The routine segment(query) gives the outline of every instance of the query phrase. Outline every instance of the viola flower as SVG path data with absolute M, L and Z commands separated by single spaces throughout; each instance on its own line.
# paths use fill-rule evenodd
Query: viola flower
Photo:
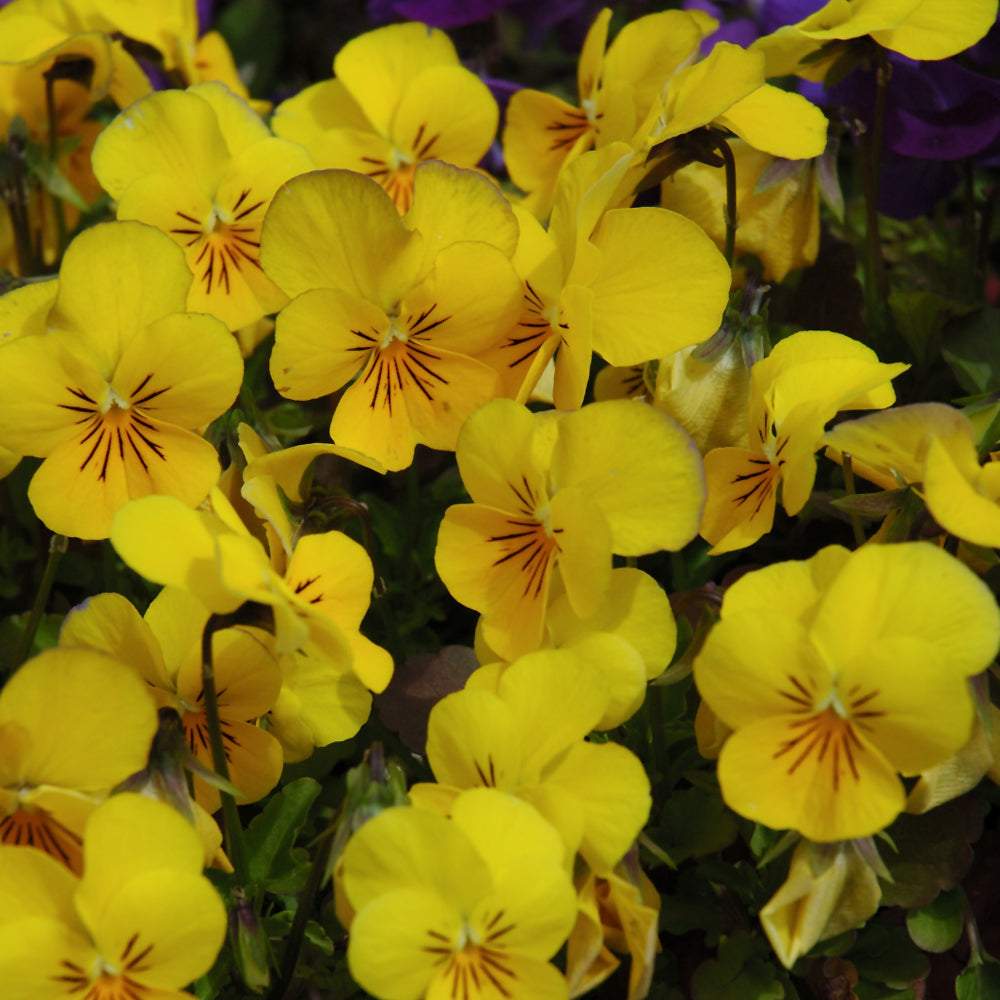
M 600 670 L 574 654 L 564 650 L 533 653 L 516 660 L 503 672 L 492 691 L 494 676 L 474 674 L 464 690 L 446 696 L 432 708 L 425 753 L 438 784 L 419 783 L 411 787 L 409 795 L 416 806 L 449 813 L 461 789 L 490 786 L 531 803 L 559 831 L 568 865 L 578 851 L 596 873 L 606 874 L 622 859 L 648 818 L 650 806 L 649 783 L 640 761 L 628 750 L 614 743 L 590 743 L 584 739 L 605 712 L 610 694 Z
M 334 443 L 363 452 L 392 471 L 411 464 L 416 443 L 451 451 L 463 421 L 479 406 L 500 394 L 499 375 L 479 357 L 517 324 L 522 289 L 509 260 L 517 239 L 517 225 L 508 205 L 495 185 L 475 174 L 434 162 L 417 170 L 413 206 L 404 218 L 376 183 L 348 171 L 317 172 L 291 181 L 275 199 L 264 226 L 262 260 L 267 273 L 293 301 L 278 317 L 270 370 L 277 390 L 290 399 L 310 399 L 332 394 L 357 376 L 340 398 L 329 427 Z
M 615 953 L 628 953 L 631 959 L 627 1000 L 641 1000 L 648 994 L 652 980 L 655 956 L 661 950 L 658 935 L 660 898 L 655 887 L 638 865 L 636 851 L 632 851 L 613 871 L 602 877 L 584 868 L 575 877 L 578 899 L 577 921 L 567 943 L 566 975 L 571 997 L 579 996 L 604 982 L 621 964 Z
M 735 812 L 775 829 L 795 829 L 813 841 L 830 842 L 869 836 L 890 824 L 904 807 L 907 795 L 898 775 L 914 776 L 951 757 L 968 741 L 975 711 L 966 680 L 990 664 L 1000 643 L 1000 614 L 989 588 L 958 560 L 925 542 L 865 547 L 853 553 L 838 547 L 825 548 L 809 561 L 780 563 L 745 575 L 725 593 L 720 618 L 695 660 L 694 673 L 699 692 L 722 722 L 733 730 L 720 751 L 718 773 L 723 798 Z
M 500 112 L 487 86 L 477 76 L 460 65 L 454 46 L 443 32 L 417 23 L 390 25 L 356 37 L 340 50 L 332 63 L 335 78 L 309 87 L 277 107 L 272 123 L 275 134 L 304 145 L 319 167 L 351 170 L 369 176 L 386 190 L 402 214 L 412 205 L 415 167 L 434 158 L 461 167 L 474 168 L 486 153 L 495 136 Z
M 859 927 L 877 912 L 882 894 L 877 875 L 854 842 L 819 846 L 803 839 L 795 848 L 787 879 L 760 911 L 761 923 L 776 954 L 785 967 L 789 968 L 820 941 Z
M 369 601 L 372 576 L 362 572 L 363 560 L 357 557 L 358 545 L 338 531 L 303 536 L 297 543 L 282 575 L 275 571 L 260 541 L 251 535 L 218 488 L 211 492 L 211 511 L 192 511 L 168 497 L 153 497 L 131 503 L 116 516 L 110 541 L 127 564 L 151 581 L 189 591 L 213 614 L 230 614 L 249 601 L 269 608 L 273 617 L 274 651 L 277 656 L 307 647 L 335 663 L 347 665 L 367 688 L 378 693 L 386 688 L 393 670 L 389 653 L 355 633 Z
M 575 409 L 583 403 L 594 350 L 615 366 L 636 365 L 706 339 L 718 328 L 726 305 L 731 279 L 730 268 L 700 227 L 672 212 L 652 207 L 605 210 L 632 160 L 632 150 L 621 142 L 576 158 L 562 173 L 547 231 L 524 209 L 515 209 L 521 231 L 513 263 L 523 282 L 523 306 L 518 324 L 482 358 L 501 372 L 504 394 L 526 402 L 554 357 L 553 401 L 559 409 Z
M 155 703 L 143 684 L 124 663 L 92 650 L 67 648 L 47 651 L 25 663 L 0 691 L 0 844 L 37 848 L 78 875 L 82 869 L 81 841 L 85 820 L 114 786 L 145 766 L 157 725 Z
M 81 646 L 102 651 L 129 665 L 146 682 L 159 708 L 174 708 L 180 716 L 191 753 L 209 770 L 214 770 L 202 684 L 202 635 L 210 613 L 195 597 L 173 588 L 165 588 L 151 603 L 144 617 L 123 596 L 111 593 L 94 596 L 68 614 L 60 632 L 60 645 Z M 275 704 L 282 682 L 277 662 L 263 643 L 243 630 L 225 629 L 212 634 L 212 662 L 216 680 L 218 710 L 230 779 L 247 803 L 259 800 L 273 788 L 281 774 L 282 754 L 276 739 L 256 723 Z M 217 789 L 194 777 L 195 801 L 210 813 L 218 811 L 221 801 Z
M 92 814 L 85 831 L 83 877 L 78 879 L 44 855 L 0 845 L 0 976 L 10 1000 L 47 1000 L 75 996 L 96 998 L 155 997 L 159 1000 L 183 1000 L 190 995 L 180 989 L 209 970 L 223 944 L 227 921 L 222 899 L 202 873 L 202 845 L 192 826 L 168 805 L 134 794 L 117 794 Z
M 526 88 L 515 93 L 508 104 L 503 140 L 505 162 L 512 181 L 528 195 L 525 205 L 542 220 L 549 216 L 556 184 L 562 170 L 582 153 L 618 141 L 631 142 L 669 76 L 695 54 L 702 39 L 716 23 L 698 12 L 667 11 L 642 17 L 625 25 L 608 47 L 607 38 L 612 11 L 607 7 L 598 14 L 583 44 L 577 71 L 578 102 L 575 106 L 552 94 Z
M 4 348 L 0 376 L 0 444 L 16 452 L 46 458 L 32 479 L 28 495 L 39 518 L 54 532 L 87 539 L 107 538 L 114 513 L 131 498 L 165 493 L 192 507 L 203 499 L 220 473 L 216 450 L 193 430 L 221 415 L 236 396 L 243 372 L 239 351 L 223 326 L 213 317 L 184 313 L 190 275 L 176 246 L 153 229 L 134 223 L 112 223 L 88 229 L 74 240 L 64 257 L 54 301 L 46 316 L 47 334 L 21 337 Z M 18 323 L 29 323 L 34 312 L 30 298 L 22 298 Z
M 749 399 L 749 448 L 724 447 L 711 450 L 704 459 L 708 493 L 700 534 L 713 545 L 713 555 L 752 545 L 772 528 L 779 483 L 783 507 L 790 516 L 798 513 L 808 501 L 816 474 L 816 455 L 825 425 L 839 410 L 890 407 L 895 397 L 889 381 L 908 367 L 903 364 L 881 364 L 872 350 L 843 335 L 825 331 L 802 331 L 780 341 L 768 357 L 752 366 Z
M 343 888 L 355 914 L 351 926 L 347 960 L 353 978 L 369 993 L 381 1000 L 410 1000 L 425 996 L 459 996 L 473 1000 L 495 997 L 566 997 L 566 985 L 560 972 L 549 963 L 572 929 L 576 906 L 572 883 L 562 864 L 562 846 L 554 830 L 527 804 L 493 790 L 479 789 L 463 793 L 455 802 L 451 819 L 410 807 L 387 808 L 362 826 L 351 838 L 343 854 Z
M 816 260 L 820 236 L 818 166 L 815 160 L 777 162 L 775 158 L 739 140 L 731 140 L 730 145 L 736 165 L 736 200 L 739 218 L 735 239 L 735 255 L 754 254 L 762 261 L 764 280 L 782 282 L 790 271 L 810 266 Z M 694 162 L 670 176 L 661 186 L 661 205 L 684 215 L 700 225 L 721 249 L 725 244 L 726 175 L 724 169 Z M 777 172 L 775 180 L 768 179 Z
M 612 553 L 635 555 L 681 547 L 693 537 L 702 505 L 701 459 L 692 443 L 672 421 L 641 403 L 624 400 L 595 403 L 569 415 L 534 415 L 511 400 L 495 400 L 474 414 L 463 427 L 456 450 L 459 470 L 473 503 L 449 507 L 441 525 L 435 557 L 438 574 L 456 600 L 484 614 L 481 626 L 487 645 L 508 660 L 541 647 L 550 594 L 557 578 L 575 614 L 583 618 L 595 614 L 609 591 Z
M 973 544 L 988 547 L 1000 547 L 1000 463 L 993 458 L 981 466 L 978 457 L 978 439 L 971 421 L 960 411 L 940 403 L 925 403 L 895 408 L 882 414 L 847 422 L 823 436 L 822 442 L 839 453 L 850 453 L 859 473 L 889 490 L 904 484 L 915 484 L 932 516 L 944 530 Z
M 996 0 L 969 0 L 958 10 L 947 0 L 877 0 L 849 3 L 839 0 L 831 0 L 826 5 L 796 24 L 783 27 L 753 43 L 750 49 L 766 55 L 768 77 L 796 74 L 812 80 L 821 80 L 844 48 L 831 43 L 846 42 L 868 36 L 885 48 L 916 60 L 937 60 L 956 55 L 982 39 L 997 19 Z M 812 57 L 822 49 L 821 58 Z
M 233 331 L 249 325 L 287 304 L 287 298 L 263 271 L 259 258 L 261 225 L 275 191 L 290 178 L 313 168 L 312 160 L 298 145 L 273 137 L 259 116 L 242 100 L 218 82 L 190 87 L 187 91 L 156 92 L 129 107 L 104 129 L 93 151 L 93 167 L 100 182 L 117 202 L 118 219 L 133 219 L 157 227 L 182 247 L 193 278 L 187 300 L 188 310 L 216 315 Z

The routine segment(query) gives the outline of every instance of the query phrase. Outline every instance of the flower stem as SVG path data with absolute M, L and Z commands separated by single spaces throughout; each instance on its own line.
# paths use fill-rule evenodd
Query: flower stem
M 880 334 L 885 327 L 885 312 L 888 296 L 888 279 L 882 249 L 878 208 L 882 142 L 884 130 L 888 82 L 892 71 L 884 49 L 878 45 L 876 55 L 876 91 L 872 129 L 863 145 L 864 157 L 864 190 L 867 250 L 865 272 L 865 291 L 869 322 L 875 334 Z
M 723 158 L 726 178 L 726 202 L 724 212 L 724 218 L 726 229 L 724 255 L 728 264 L 732 270 L 735 254 L 735 238 L 738 225 L 737 204 L 736 169 L 735 159 L 728 143 L 723 137 L 716 137 L 716 148 Z
M 855 496 L 856 492 L 851 455 L 844 452 L 842 466 L 845 483 L 846 493 L 850 496 Z M 850 516 L 855 543 L 859 547 L 865 543 L 866 539 L 860 517 L 857 513 L 852 511 Z
M 206 721 L 215 772 L 228 781 L 229 773 L 220 721 L 212 655 L 212 640 L 215 633 L 237 624 L 243 624 L 245 620 L 238 611 L 227 615 L 213 614 L 206 624 L 202 638 L 202 679 Z M 238 887 L 245 887 L 249 880 L 249 868 L 244 837 L 235 800 L 232 795 L 220 789 L 225 835 L 226 851 L 232 863 Z
M 66 535 L 54 534 L 50 540 L 49 553 L 42 579 L 26 624 L 19 641 L 12 665 L 12 672 L 16 670 L 26 659 L 33 643 L 42 615 L 47 605 L 61 556 L 67 550 L 68 540 Z

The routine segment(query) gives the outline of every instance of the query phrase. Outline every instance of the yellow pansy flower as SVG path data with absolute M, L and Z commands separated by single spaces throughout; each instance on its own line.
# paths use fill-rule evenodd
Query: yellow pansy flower
M 130 665 L 149 687 L 160 708 L 171 707 L 179 713 L 191 753 L 209 770 L 213 770 L 202 684 L 202 637 L 210 612 L 193 596 L 172 588 L 165 588 L 151 603 L 144 617 L 121 594 L 98 594 L 68 614 L 60 632 L 60 645 L 83 646 L 105 652 Z M 212 665 L 216 679 L 218 711 L 230 779 L 246 803 L 259 800 L 273 788 L 281 774 L 282 754 L 275 738 L 256 723 L 275 704 L 282 680 L 276 661 L 262 642 L 240 629 L 225 629 L 212 634 Z M 219 791 L 194 777 L 195 800 L 210 813 L 220 809 Z
M 616 143 L 575 159 L 561 174 L 547 231 L 524 209 L 515 209 L 521 232 L 512 262 L 523 282 L 523 306 L 517 325 L 481 356 L 501 373 L 504 394 L 526 402 L 554 357 L 553 401 L 559 409 L 579 408 L 584 398 L 594 351 L 618 367 L 640 363 L 706 339 L 717 329 L 726 305 L 731 277 L 724 259 L 700 228 L 677 214 L 654 207 L 605 210 L 631 163 L 632 153 L 624 143 Z
M 555 831 L 528 804 L 489 788 L 468 791 L 456 799 L 450 819 L 413 807 L 397 807 L 384 810 L 355 832 L 343 853 L 342 880 L 347 900 L 354 911 L 347 957 L 352 976 L 369 993 L 381 1000 L 414 1000 L 421 997 L 459 996 L 473 1000 L 497 997 L 566 997 L 566 985 L 560 972 L 549 962 L 571 932 L 576 908 L 572 882 L 562 863 L 562 846 Z
M 339 51 L 333 62 L 334 79 L 313 85 L 277 107 L 273 121 L 274 133 L 304 145 L 320 167 L 349 169 L 369 176 L 386 190 L 401 213 L 408 211 L 413 199 L 414 174 L 418 164 L 435 158 L 462 167 L 474 167 L 485 155 L 496 133 L 500 111 L 486 84 L 461 65 L 453 45 L 443 32 L 417 23 L 388 25 L 354 38 Z
M 635 555 L 682 547 L 694 535 L 703 497 L 701 459 L 689 439 L 670 419 L 641 403 L 624 400 L 595 403 L 567 416 L 535 415 L 511 400 L 496 400 L 475 413 L 462 428 L 457 449 L 458 467 L 473 503 L 448 507 L 439 534 L 435 558 L 439 575 L 456 600 L 482 613 L 484 641 L 506 660 L 541 647 L 546 611 L 556 576 L 576 616 L 593 616 L 605 599 L 610 582 L 612 553 Z
M 270 370 L 278 392 L 297 400 L 329 395 L 354 379 L 338 403 L 329 428 L 335 444 L 357 449 L 393 471 L 410 465 L 416 444 L 452 450 L 461 424 L 477 407 L 500 394 L 499 375 L 479 357 L 517 323 L 522 289 L 509 260 L 517 239 L 517 224 L 499 189 L 475 173 L 432 162 L 416 171 L 414 204 L 404 218 L 378 184 L 355 173 L 339 170 L 314 173 L 291 181 L 275 199 L 265 222 L 261 259 L 268 274 L 294 301 L 279 314 Z
M 578 911 L 576 923 L 567 943 L 566 975 L 571 997 L 581 996 L 606 980 L 621 964 L 615 953 L 628 953 L 631 958 L 627 1000 L 641 1000 L 648 994 L 652 981 L 655 956 L 661 949 L 658 934 L 660 898 L 655 887 L 638 865 L 633 851 L 612 871 L 601 877 L 583 867 L 575 879 L 578 895 Z
M 890 407 L 895 397 L 889 381 L 908 367 L 904 364 L 881 364 L 872 350 L 842 334 L 825 331 L 802 331 L 780 341 L 769 356 L 752 366 L 749 396 L 749 448 L 715 448 L 704 457 L 708 496 L 699 533 L 712 544 L 714 554 L 749 546 L 769 531 L 772 525 L 779 482 L 784 509 L 792 516 L 801 510 L 809 498 L 816 473 L 815 455 L 826 423 L 840 410 Z
M 193 279 L 187 301 L 189 310 L 217 315 L 233 331 L 254 323 L 288 303 L 287 296 L 265 275 L 259 260 L 261 224 L 275 191 L 290 178 L 313 168 L 312 160 L 298 145 L 273 137 L 255 111 L 220 83 L 208 83 L 180 91 L 159 91 L 130 106 L 104 129 L 93 151 L 94 170 L 103 187 L 117 200 L 118 219 L 133 219 L 157 227 L 183 248 Z
M 168 497 L 152 497 L 131 503 L 116 516 L 110 540 L 127 564 L 151 581 L 191 592 L 213 614 L 230 614 L 248 602 L 267 607 L 273 619 L 274 651 L 278 655 L 305 648 L 351 670 L 366 687 L 375 692 L 383 691 L 392 675 L 392 660 L 387 652 L 356 633 L 370 596 L 371 576 L 363 572 L 367 556 L 354 541 L 337 531 L 303 536 L 297 543 L 282 575 L 275 571 L 260 541 L 251 535 L 218 488 L 210 494 L 211 511 L 192 511 Z
M 183 311 L 191 278 L 178 247 L 154 229 L 135 223 L 110 223 L 87 230 L 73 241 L 63 260 L 58 283 L 45 284 L 55 293 L 45 319 L 46 334 L 22 337 L 4 348 L 0 377 L 0 444 L 18 453 L 46 458 L 32 479 L 28 495 L 40 519 L 54 532 L 93 540 L 107 537 L 114 512 L 131 498 L 167 493 L 192 507 L 202 500 L 220 474 L 216 450 L 193 430 L 220 416 L 237 395 L 243 366 L 235 343 L 216 319 Z M 22 296 L 19 324 L 37 320 L 38 302 Z
M 738 139 L 729 141 L 736 167 L 736 202 L 739 221 L 735 238 L 735 255 L 755 254 L 764 265 L 763 278 L 780 283 L 793 270 L 809 266 L 815 262 L 819 246 L 819 191 L 816 162 L 808 161 L 788 165 L 794 169 L 761 191 L 756 190 L 766 172 L 776 163 L 773 157 Z M 726 175 L 723 169 L 700 163 L 693 163 L 670 176 L 661 186 L 661 206 L 678 212 L 698 223 L 722 249 L 725 244 Z
M 573 653 L 563 650 L 538 652 L 519 658 L 504 671 L 492 691 L 492 677 L 486 676 L 484 688 L 471 678 L 465 689 L 447 696 L 434 706 L 429 718 L 426 754 L 438 784 L 420 783 L 410 788 L 411 800 L 418 806 L 448 812 L 460 790 L 483 786 L 498 789 L 528 801 L 560 832 L 568 863 L 578 851 L 596 873 L 606 874 L 622 859 L 649 816 L 649 783 L 640 761 L 628 750 L 614 743 L 591 743 L 584 739 L 606 711 L 609 695 L 607 683 L 599 670 Z
M 905 483 L 916 484 L 931 514 L 941 527 L 951 534 L 974 544 L 989 547 L 1000 547 L 1000 463 L 992 458 L 983 465 L 979 462 L 977 437 L 973 424 L 961 411 L 940 403 L 924 403 L 895 408 L 884 413 L 844 423 L 825 435 L 821 441 L 840 454 L 846 452 L 857 458 L 857 472 L 888 490 Z
M 916 60 L 937 60 L 956 55 L 978 42 L 994 24 L 997 16 L 998 0 L 968 0 L 957 6 L 949 0 L 831 0 L 826 5 L 797 24 L 785 26 L 753 43 L 751 49 L 766 56 L 768 78 L 792 73 L 821 81 L 839 53 L 830 43 L 844 42 L 869 36 L 881 46 Z M 823 48 L 822 59 L 809 58 Z
M 838 547 L 825 548 L 809 561 L 780 563 L 745 575 L 725 594 L 720 617 L 695 660 L 694 675 L 699 692 L 719 719 L 733 731 L 720 750 L 718 772 L 723 798 L 737 813 L 776 829 L 795 829 L 811 840 L 829 842 L 868 836 L 890 824 L 905 806 L 906 793 L 898 774 L 914 776 L 948 759 L 968 741 L 975 713 L 966 680 L 989 665 L 1000 643 L 1000 612 L 988 588 L 957 559 L 926 543 L 867 546 L 853 553 Z
M 578 102 L 575 106 L 552 94 L 529 89 L 517 90 L 508 104 L 503 140 L 505 162 L 513 183 L 529 195 L 524 205 L 540 218 L 548 218 L 559 173 L 581 153 L 617 141 L 630 142 L 671 74 L 695 55 L 702 40 L 718 23 L 698 11 L 666 11 L 641 17 L 625 25 L 608 47 L 607 38 L 612 11 L 607 7 L 598 14 L 583 43 L 577 71 Z
M 36 847 L 78 874 L 82 869 L 81 841 L 85 820 L 112 788 L 145 766 L 157 726 L 155 702 L 144 685 L 124 663 L 92 650 L 67 648 L 47 651 L 25 663 L 0 691 L 0 844 Z
M 193 827 L 168 805 L 127 792 L 113 797 L 92 814 L 85 831 L 83 878 L 77 878 L 41 854 L 0 845 L 0 977 L 9 1000 L 57 1000 L 64 997 L 119 998 L 145 996 L 165 1000 L 183 1000 L 191 995 L 181 989 L 210 969 L 224 941 L 227 921 L 225 908 L 216 890 L 202 874 L 202 845 Z

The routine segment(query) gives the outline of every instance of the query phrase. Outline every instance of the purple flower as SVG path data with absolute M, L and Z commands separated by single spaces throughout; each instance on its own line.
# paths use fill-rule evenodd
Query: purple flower
M 544 31 L 561 22 L 590 11 L 587 0 L 549 0 L 545 3 L 539 3 L 535 0 L 369 0 L 367 10 L 369 18 L 377 24 L 399 18 L 419 21 L 440 28 L 456 27 L 487 19 L 503 8 L 509 8 L 521 17 L 524 22 Z

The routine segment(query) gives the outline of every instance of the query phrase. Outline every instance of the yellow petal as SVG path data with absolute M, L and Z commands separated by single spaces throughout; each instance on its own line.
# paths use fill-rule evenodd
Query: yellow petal
M 781 472 L 761 454 L 737 448 L 719 448 L 709 452 L 704 459 L 707 499 L 699 531 L 702 536 L 713 545 L 713 555 L 752 545 L 772 528 L 775 508 L 775 493 Z
M 820 109 L 801 96 L 765 84 L 732 105 L 717 119 L 718 123 L 728 128 L 752 146 L 776 156 L 792 159 L 804 159 L 821 156 L 826 145 L 827 119 Z
M 937 60 L 956 55 L 980 41 L 997 19 L 997 5 L 996 0 L 969 0 L 958 8 L 945 0 L 922 0 L 915 10 L 897 25 L 886 30 L 874 30 L 870 33 L 877 43 L 912 59 L 923 60 Z

